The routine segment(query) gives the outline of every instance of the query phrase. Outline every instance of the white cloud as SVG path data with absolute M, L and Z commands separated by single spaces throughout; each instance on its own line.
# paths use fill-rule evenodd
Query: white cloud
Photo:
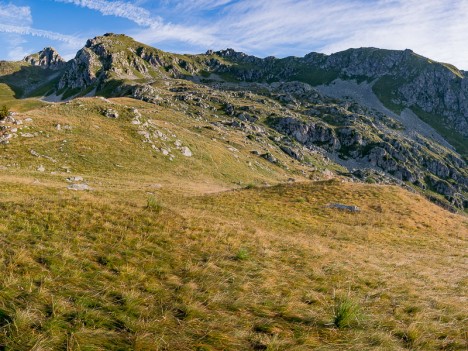
M 50 31 L 33 28 L 32 29 L 33 19 L 30 8 L 26 6 L 17 6 L 10 3 L 6 4 L 0 1 L 0 33 L 4 33 L 3 38 L 6 43 L 6 47 L 8 58 L 14 60 L 21 59 L 29 53 L 24 47 L 27 42 L 23 36 L 32 36 L 44 38 L 64 43 L 66 48 L 71 48 L 75 49 L 84 44 L 83 41 L 76 37 Z
M 421 54 L 437 60 L 450 62 L 462 67 L 468 68 L 468 49 L 466 45 L 466 33 L 468 33 L 468 0 L 454 0 L 449 2 L 436 0 L 427 0 L 423 2 L 412 0 L 389 1 L 383 13 L 378 7 L 364 9 L 364 14 L 375 21 L 361 24 L 358 20 L 360 13 L 350 14 L 350 18 L 341 19 L 347 31 L 334 41 L 324 45 L 321 49 L 326 52 L 334 52 L 351 47 L 370 46 L 382 47 L 392 49 L 402 49 L 409 48 Z
M 302 55 L 311 51 L 330 53 L 349 48 L 371 46 L 392 49 L 401 49 L 410 48 L 419 53 L 437 60 L 450 62 L 462 67 L 468 68 L 468 47 L 465 43 L 468 30 L 468 0 L 427 0 L 423 2 L 415 0 L 294 0 L 240 0 L 223 7 L 222 17 L 215 22 L 207 25 L 207 33 L 215 38 L 214 43 L 219 49 L 223 44 L 252 53 L 265 55 L 274 54 L 279 56 L 294 55 Z
M 46 38 L 52 40 L 61 41 L 74 46 L 78 46 L 83 43 L 83 41 L 75 37 L 49 31 L 20 26 L 6 25 L 0 24 L 0 32 L 7 33 L 17 34 L 22 35 L 28 35 Z
M 210 45 L 218 41 L 206 29 L 200 26 L 185 25 L 166 23 L 159 17 L 151 15 L 149 11 L 142 7 L 128 2 L 120 1 L 96 0 L 54 0 L 57 2 L 67 3 L 97 11 L 104 15 L 110 15 L 127 19 L 146 29 L 142 30 L 136 30 L 131 34 L 138 40 L 152 43 L 166 41 L 170 40 L 181 41 L 191 44 L 200 45 Z M 232 0 L 196 0 L 200 2 L 213 7 Z
M 226 5 L 234 2 L 234 0 L 194 0 L 190 1 L 182 0 L 172 1 L 168 0 L 170 1 L 166 1 L 167 5 L 173 6 L 179 11 L 189 12 L 196 11 L 209 11 Z
M 158 27 L 161 23 L 161 19 L 151 16 L 150 12 L 142 7 L 138 6 L 122 1 L 92 0 L 56 0 L 54 1 L 65 3 L 74 4 L 74 5 L 98 11 L 102 14 L 108 16 L 114 16 L 124 18 L 134 22 L 140 26 L 153 27 Z
M 32 17 L 30 8 L 25 6 L 16 6 L 12 4 L 4 4 L 0 3 L 0 16 L 1 24 L 12 25 L 20 23 L 23 23 L 23 25 L 32 25 Z
M 16 6 L 12 4 L 8 4 L 0 3 L 0 28 L 0 32 L 4 32 L 1 28 L 4 27 L 12 27 L 19 23 L 22 23 L 26 25 L 32 24 L 32 17 L 30 8 L 23 6 Z M 11 31 L 7 31 L 5 37 L 7 45 L 8 54 L 8 59 L 13 60 L 24 57 L 26 51 L 23 46 L 25 40 L 18 34 Z

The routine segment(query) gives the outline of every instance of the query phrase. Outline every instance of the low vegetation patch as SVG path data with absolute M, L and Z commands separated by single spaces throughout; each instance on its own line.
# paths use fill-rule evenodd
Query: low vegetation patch
M 333 319 L 333 324 L 338 328 L 342 328 L 351 327 L 359 324 L 362 317 L 359 305 L 354 301 L 348 297 L 342 298 L 337 298 L 333 309 L 334 314 Z
M 9 116 L 10 112 L 7 106 L 6 105 L 2 105 L 2 107 L 0 107 L 0 120 L 4 120 L 5 118 Z

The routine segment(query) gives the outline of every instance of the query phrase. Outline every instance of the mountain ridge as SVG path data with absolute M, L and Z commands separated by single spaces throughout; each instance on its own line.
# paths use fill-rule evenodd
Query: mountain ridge
M 372 48 L 350 49 L 329 55 L 317 53 L 310 53 L 301 58 L 291 57 L 280 59 L 269 57 L 263 59 L 230 49 L 218 51 L 209 51 L 203 55 L 185 55 L 169 54 L 134 41 L 125 35 L 115 35 L 110 33 L 88 41 L 84 49 L 80 50 L 79 55 L 70 61 L 79 64 L 86 64 L 87 57 L 82 50 L 95 48 L 97 56 L 106 53 L 104 47 L 114 39 L 126 42 L 142 52 L 134 52 L 143 61 L 133 67 L 126 65 L 132 71 L 129 77 L 142 78 L 140 76 L 158 72 L 150 68 L 162 67 L 174 76 L 193 75 L 202 72 L 229 74 L 242 81 L 265 81 L 298 80 L 313 85 L 329 83 L 340 77 L 351 79 L 378 81 L 374 83 L 374 91 L 381 101 L 391 110 L 399 112 L 406 107 L 416 109 L 419 117 L 427 121 L 439 116 L 438 130 L 446 130 L 448 123 L 462 138 L 468 136 L 468 98 L 468 83 L 463 72 L 451 65 L 434 61 L 417 54 L 408 49 L 403 51 Z M 66 79 L 61 80 L 59 90 L 68 86 L 73 89 L 89 85 L 93 80 L 92 71 L 82 77 L 83 81 Z M 231 62 L 220 62 L 218 58 L 227 59 Z M 236 66 L 231 63 L 242 63 Z M 149 68 L 144 62 L 149 63 Z
M 460 208 L 467 207 L 468 173 L 466 167 L 466 126 L 468 115 L 468 81 L 462 72 L 451 66 L 430 60 L 409 50 L 400 51 L 371 48 L 350 49 L 330 55 L 311 53 L 303 57 L 259 58 L 229 49 L 197 55 L 171 54 L 138 42 L 127 36 L 109 33 L 89 40 L 73 59 L 62 65 L 61 57 L 54 51 L 46 50 L 29 59 L 28 63 L 38 64 L 43 76 L 53 72 L 42 87 L 40 81 L 34 91 L 53 101 L 67 100 L 79 96 L 129 97 L 178 109 L 193 110 L 201 118 L 214 118 L 217 122 L 242 130 L 247 135 L 254 131 L 259 135 L 278 139 L 275 143 L 289 156 L 301 163 L 307 163 L 303 154 L 301 148 L 308 150 L 305 154 L 318 153 L 347 169 L 350 177 L 364 181 L 374 181 L 381 176 L 365 176 L 360 170 L 383 171 L 385 175 L 402 186 L 414 187 L 429 194 L 440 194 L 453 206 Z M 370 91 L 394 116 L 363 101 L 357 102 L 348 96 L 332 97 L 322 93 L 313 86 L 335 86 L 341 80 L 369 85 Z M 433 128 L 412 131 L 412 124 L 402 123 L 396 116 L 403 115 L 404 110 L 412 111 L 414 120 L 421 119 Z M 241 106 L 239 96 L 250 101 L 260 101 L 261 109 Z M 452 108 L 434 118 L 432 112 L 451 104 Z M 202 92 L 206 88 L 222 93 L 220 98 Z M 191 81 L 190 87 L 176 88 L 180 81 Z M 456 114 L 455 104 L 467 113 Z M 14 86 L 15 80 L 3 77 L 4 81 Z M 456 148 L 439 142 L 443 137 Z M 426 89 L 431 84 L 439 88 Z M 434 133 L 440 133 L 440 138 L 433 137 Z

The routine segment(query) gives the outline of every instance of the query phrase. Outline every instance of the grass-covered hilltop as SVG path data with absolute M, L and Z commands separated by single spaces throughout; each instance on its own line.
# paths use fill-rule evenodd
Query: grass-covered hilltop
M 109 34 L 89 40 L 72 61 L 66 62 L 50 47 L 19 62 L 0 62 L 0 103 L 12 113 L 0 114 L 0 350 L 466 350 L 468 346 L 467 212 L 468 171 L 466 165 L 467 150 L 468 86 L 465 73 L 450 65 L 432 61 L 408 50 L 352 49 L 328 56 L 314 53 L 301 57 L 259 59 L 229 49 L 200 55 L 170 54 L 137 42 L 124 35 Z

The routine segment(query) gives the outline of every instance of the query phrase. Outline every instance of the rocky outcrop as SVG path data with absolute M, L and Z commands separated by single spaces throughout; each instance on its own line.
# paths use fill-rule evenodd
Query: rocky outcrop
M 306 123 L 291 117 L 286 117 L 284 118 L 276 118 L 270 119 L 270 124 L 278 131 L 293 138 L 300 143 L 306 146 L 318 145 L 328 151 L 332 152 L 341 149 L 341 143 L 337 136 L 335 130 L 323 123 L 317 122 L 318 123 L 312 122 Z
M 46 69 L 59 70 L 64 68 L 67 62 L 60 56 L 56 50 L 50 47 L 47 47 L 35 54 L 30 55 L 26 57 L 22 60 L 34 66 L 37 66 Z
M 128 88 L 128 82 L 145 79 L 149 82 L 159 78 L 176 77 L 182 76 L 186 71 L 193 73 L 197 70 L 187 61 L 137 42 L 128 36 L 109 33 L 102 36 L 96 37 L 87 41 L 85 47 L 78 52 L 75 58 L 71 61 L 59 82 L 58 89 L 71 89 L 84 90 L 92 86 L 96 87 L 97 94 L 101 90 L 106 90 L 107 94 L 113 95 L 128 94 L 146 101 L 156 101 L 158 96 L 150 97 L 151 89 L 150 84 L 134 84 L 135 88 L 128 89 L 117 86 L 109 92 L 109 81 L 118 82 Z
M 60 90 L 68 88 L 73 89 L 81 89 L 90 86 L 97 81 L 98 75 L 102 68 L 102 64 L 96 54 L 88 48 L 84 48 L 79 51 L 74 59 L 70 61 L 68 68 L 62 76 L 59 83 L 58 88 Z
M 297 80 L 315 85 L 331 83 L 335 78 L 348 79 L 367 80 L 374 83 L 376 94 L 390 107 L 411 108 L 420 116 L 426 113 L 437 119 L 446 127 L 466 137 L 468 136 L 468 78 L 465 73 L 452 66 L 430 60 L 417 54 L 410 50 L 399 51 L 395 50 L 385 50 L 373 48 L 348 49 L 331 55 L 311 53 L 302 58 L 290 57 L 279 59 L 271 57 L 261 59 L 229 49 L 213 53 L 232 63 L 228 64 L 217 63 L 211 68 L 217 72 L 226 72 L 243 81 L 270 81 L 285 82 Z
M 323 122 L 312 119 L 304 120 L 294 117 L 271 117 L 268 122 L 275 130 L 289 137 L 310 149 L 314 151 L 318 147 L 325 151 L 330 157 L 345 166 L 349 166 L 349 160 L 360 167 L 380 170 L 398 182 L 408 182 L 423 189 L 431 189 L 438 193 L 443 195 L 456 206 L 461 206 L 466 199 L 462 194 L 468 192 L 468 175 L 466 163 L 452 151 L 436 145 L 431 145 L 432 151 L 428 149 L 426 145 L 407 139 L 396 133 L 384 135 L 375 125 L 363 124 L 356 122 L 351 126 L 330 126 Z M 293 153 L 286 152 L 295 158 Z

